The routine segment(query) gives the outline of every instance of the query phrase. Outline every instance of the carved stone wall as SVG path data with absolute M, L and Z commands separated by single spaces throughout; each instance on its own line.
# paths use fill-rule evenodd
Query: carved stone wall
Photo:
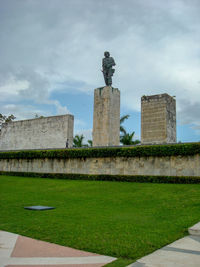
M 141 142 L 144 143 L 174 143 L 176 142 L 176 100 L 172 97 L 167 94 L 158 94 L 160 95 L 144 96 L 141 99 Z
M 102 88 L 98 88 L 94 90 L 94 102 L 93 125 L 93 146 L 110 146 L 119 145 L 120 139 L 119 141 L 120 133 L 120 92 L 117 88 L 113 88 L 109 86 Z
M 92 174 L 101 174 L 124 175 L 152 175 L 175 176 L 200 176 L 200 154 L 188 156 L 153 157 L 115 157 L 93 158 L 87 158 L 55 159 L 57 158 L 52 159 L 48 158 L 42 159 L 0 159 L 0 171 L 13 172 L 30 172 L 49 173 L 53 173 Z
M 4 124 L 0 132 L 0 150 L 13 150 L 30 149 L 53 148 L 64 148 L 66 145 L 66 140 L 69 139 L 69 147 L 72 147 L 73 143 L 73 139 L 74 115 L 61 115 L 59 116 L 55 116 L 33 119 L 12 122 L 7 124 Z

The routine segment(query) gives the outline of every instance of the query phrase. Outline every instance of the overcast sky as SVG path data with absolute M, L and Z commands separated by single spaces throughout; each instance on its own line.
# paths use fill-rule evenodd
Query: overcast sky
M 136 137 L 140 138 L 140 96 L 164 93 L 177 97 L 177 123 L 178 141 L 200 141 L 200 135 L 200 0 L 108 0 L 0 0 L 0 113 L 8 115 L 12 113 L 19 119 L 33 118 L 35 114 L 47 116 L 69 113 L 75 115 L 75 129 L 76 133 L 84 132 L 87 139 L 90 135 L 92 127 L 93 105 L 93 90 L 104 85 L 103 77 L 101 71 L 101 61 L 105 50 L 110 51 L 116 62 L 116 71 L 113 78 L 113 86 L 119 88 L 121 92 L 121 114 L 131 114 L 130 118 L 126 124 L 127 129 L 136 132 Z

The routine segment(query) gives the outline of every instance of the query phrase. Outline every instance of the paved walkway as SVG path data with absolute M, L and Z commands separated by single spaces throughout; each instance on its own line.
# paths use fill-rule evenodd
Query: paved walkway
M 188 229 L 190 234 L 190 235 L 176 241 L 138 260 L 134 263 L 127 267 L 200 267 L 200 223 L 199 223 Z
M 104 265 L 115 260 L 115 258 L 78 250 L 67 247 L 62 246 L 29 238 L 15 234 L 3 231 L 0 231 L 0 267 L 99 267 Z
M 0 267 L 100 267 L 115 260 L 115 258 L 78 250 L 29 238 L 7 232 L 0 231 Z M 142 258 L 127 267 L 200 267 L 200 222 L 189 229 L 190 235 L 176 241 L 158 250 L 153 253 Z

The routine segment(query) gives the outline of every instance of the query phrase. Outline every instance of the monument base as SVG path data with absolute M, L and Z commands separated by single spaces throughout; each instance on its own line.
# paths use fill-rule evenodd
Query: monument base
M 93 146 L 116 146 L 120 144 L 120 91 L 116 88 L 109 86 L 98 88 L 94 90 L 94 102 L 93 125 Z

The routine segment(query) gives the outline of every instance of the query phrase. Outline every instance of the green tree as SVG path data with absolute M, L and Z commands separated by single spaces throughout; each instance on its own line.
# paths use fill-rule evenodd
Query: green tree
M 83 147 L 84 146 L 83 141 L 84 137 L 83 134 L 81 135 L 76 135 L 73 139 L 73 147 Z
M 88 140 L 88 143 L 91 148 L 93 145 L 93 141 L 92 140 Z
M 120 142 L 124 145 L 133 145 L 138 144 L 141 142 L 138 140 L 133 140 L 133 139 L 135 132 L 131 132 L 133 133 L 128 134 L 130 133 L 123 134 L 125 135 L 120 136 Z
M 3 116 L 0 112 L 0 129 L 3 123 L 7 123 L 11 122 L 15 119 L 17 118 L 12 114 L 8 116 L 4 115 Z
M 132 145 L 139 144 L 140 142 L 140 140 L 133 140 L 135 132 L 129 133 L 127 133 L 125 128 L 124 128 L 122 124 L 123 124 L 124 121 L 130 117 L 131 116 L 127 114 L 127 115 L 122 116 L 120 119 L 120 134 L 121 132 L 120 139 L 120 143 L 122 143 L 124 145 Z
M 122 124 L 123 124 L 124 121 L 130 117 L 130 115 L 126 114 L 127 115 L 123 115 L 120 119 L 120 131 L 122 134 L 126 134 L 126 131 Z
M 44 116 L 40 115 L 42 116 L 40 116 L 36 113 L 34 118 L 44 118 Z
M 120 142 L 124 145 L 131 145 L 133 141 L 132 139 L 133 139 L 135 132 L 131 132 L 133 133 L 128 134 L 130 133 L 126 133 L 120 136 Z
M 135 140 L 134 140 L 132 144 L 134 145 L 139 144 L 142 142 L 138 139 L 137 139 Z

